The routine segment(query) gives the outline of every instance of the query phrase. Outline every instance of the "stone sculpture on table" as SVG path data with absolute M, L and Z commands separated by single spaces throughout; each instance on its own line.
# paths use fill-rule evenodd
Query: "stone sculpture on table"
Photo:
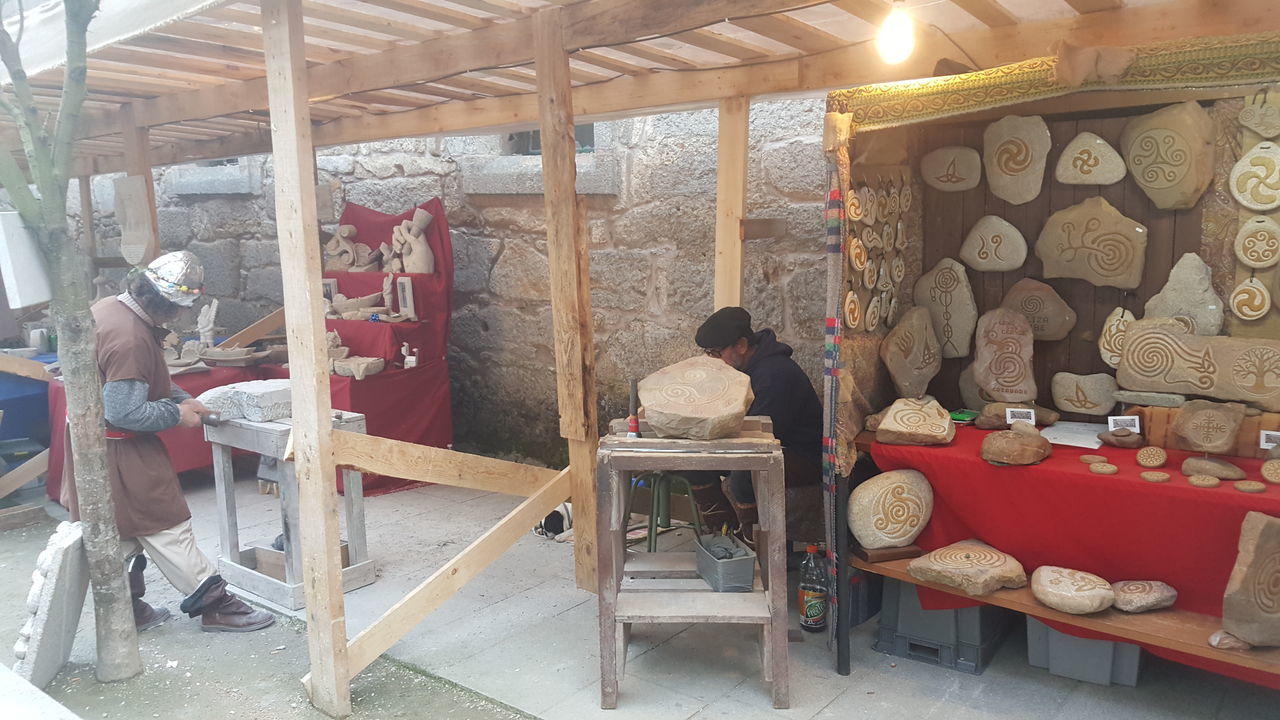
M 26 610 L 29 616 L 20 630 L 14 648 L 15 663 L 12 668 L 15 673 L 42 690 L 52 681 L 70 657 L 89 582 L 89 567 L 84 548 L 80 523 L 61 522 L 38 557 L 26 601 Z
M 1103 373 L 1080 375 L 1072 373 L 1060 372 L 1052 376 L 1051 387 L 1055 405 L 1062 411 L 1101 416 L 1108 415 L 1116 403 L 1114 394 L 1118 388 L 1115 378 L 1109 374 Z
M 862 483 L 852 491 L 847 505 L 850 530 L 863 548 L 870 549 L 908 546 L 914 542 L 929 521 L 933 507 L 933 494 L 931 486 L 921 472 L 905 469 L 882 473 Z
M 1032 409 L 1035 415 L 1035 425 L 1040 426 L 1050 426 L 1056 423 L 1060 418 L 1059 412 L 1030 403 L 991 402 L 982 406 L 980 414 L 974 421 L 975 427 L 986 430 L 1000 430 L 1011 429 L 1007 419 L 1006 410 L 1011 408 L 1026 409 Z
M 1223 629 L 1246 643 L 1257 646 L 1280 646 L 1280 518 L 1272 517 L 1256 511 L 1247 512 L 1242 525 L 1238 543 L 1238 554 L 1224 593 L 1223 606 Z
M 1110 286 L 1122 289 L 1136 289 L 1141 282 L 1147 241 L 1147 227 L 1126 217 L 1102 197 L 1096 196 L 1052 214 L 1046 222 L 1036 243 L 1036 254 L 1044 263 L 1044 278 L 1077 278 L 1085 280 L 1096 286 Z
M 331 372 L 342 377 L 351 377 L 358 381 L 364 379 L 369 375 L 380 373 L 385 367 L 385 359 L 378 357 L 349 356 L 345 358 L 330 360 Z
M 955 434 L 955 425 L 948 412 L 931 396 L 926 395 L 919 399 L 899 398 L 886 410 L 876 431 L 876 441 L 887 444 L 912 445 L 941 445 L 951 442 Z
M 975 149 L 962 146 L 946 146 L 933 151 L 922 157 L 920 165 L 921 176 L 925 183 L 938 190 L 949 192 L 964 191 L 976 187 L 982 176 L 982 159 Z
M 1052 287 L 1047 284 L 1031 278 L 1022 278 L 1013 285 L 1006 294 L 1000 306 L 1017 311 L 1026 317 L 1033 331 L 1034 339 L 1040 341 L 1054 341 L 1064 339 L 1077 323 L 1077 314 L 1058 294 Z
M 1105 140 L 1094 133 L 1085 131 L 1078 134 L 1062 151 L 1055 169 L 1055 177 L 1060 183 L 1083 185 L 1111 185 L 1123 179 L 1126 174 L 1125 162 L 1118 152 Z
M 1011 426 L 1011 429 L 992 432 L 984 438 L 981 449 L 981 457 L 992 464 L 1003 465 L 1029 465 L 1038 463 L 1050 455 L 1052 451 L 1052 445 L 1032 424 L 1017 419 Z
M 1000 272 L 1014 270 L 1022 266 L 1026 259 L 1027 249 L 1025 238 L 1019 230 L 1001 217 L 994 215 L 986 215 L 979 219 L 970 230 L 961 246 L 958 256 L 966 264 L 977 271 Z
M 211 347 L 214 345 L 216 321 L 218 308 L 218 301 L 216 298 L 200 309 L 197 318 L 197 328 L 200 347 Z
M 418 207 L 414 213 L 413 217 L 392 228 L 392 239 L 389 245 L 383 244 L 384 265 L 383 270 L 387 272 L 424 273 L 433 273 L 435 266 L 434 256 L 427 243 L 425 232 L 433 219 L 430 213 Z
M 1122 359 L 1117 375 L 1120 386 L 1126 389 L 1201 395 L 1224 400 L 1245 401 L 1266 411 L 1280 412 L 1280 341 L 1262 338 L 1206 337 L 1188 334 L 1184 324 L 1171 319 L 1138 320 L 1128 326 Z
M 927 308 L 944 358 L 964 357 L 968 355 L 978 315 L 972 289 L 963 265 L 951 258 L 943 258 L 933 268 L 918 279 L 914 287 L 914 304 Z
M 241 418 L 255 422 L 269 422 L 291 417 L 291 386 L 288 378 L 239 382 L 213 388 L 202 393 L 197 399 L 211 410 L 218 413 L 223 421 Z
M 881 343 L 879 353 L 900 395 L 909 398 L 918 398 L 924 395 L 930 382 L 940 369 L 942 358 L 928 309 L 916 306 L 907 311 L 897 325 L 885 337 Z
M 976 539 L 968 539 L 937 549 L 911 561 L 908 566 L 908 573 L 918 580 L 945 585 L 959 589 L 971 596 L 979 597 L 987 595 L 1001 588 L 1021 588 L 1027 584 L 1027 576 L 1021 564 L 1014 558 Z
M 1104 321 L 1098 342 L 1100 355 L 1103 361 L 1112 368 L 1117 368 L 1120 362 L 1125 336 L 1125 330 L 1130 322 L 1136 318 L 1133 313 L 1126 309 L 1118 306 L 1111 311 Z
M 1198 335 L 1211 336 L 1218 335 L 1223 325 L 1224 304 L 1213 288 L 1210 269 L 1196 253 L 1185 253 L 1174 266 L 1164 287 L 1145 304 L 1144 319 L 1173 318 L 1186 325 L 1189 331 Z
M 1219 403 L 1200 399 L 1187 402 L 1181 409 L 1171 427 L 1172 432 L 1179 437 L 1186 448 L 1193 451 L 1208 453 L 1230 453 L 1235 447 L 1237 434 L 1245 416 L 1245 407 L 1239 403 Z
M 709 440 L 738 435 L 747 411 L 754 399 L 749 377 L 719 359 L 703 356 L 696 356 L 658 370 L 638 383 L 639 401 L 644 409 L 644 416 L 658 437 Z
M 1044 177 L 1048 152 L 1052 144 L 1048 127 L 1040 116 L 1007 116 L 987 126 L 983 136 L 983 155 L 984 167 L 991 192 L 1003 200 L 1015 205 L 1027 203 L 1039 195 Z
M 1045 565 L 1038 568 L 1032 573 L 1031 584 L 1032 591 L 1037 600 L 1049 607 L 1066 613 L 1081 615 L 1099 612 L 1112 606 L 1115 601 L 1115 593 L 1110 583 L 1098 576 L 1090 573 L 1054 566 Z
M 1115 598 L 1114 607 L 1124 612 L 1136 613 L 1167 608 L 1175 604 L 1178 594 L 1172 586 L 1160 581 L 1138 581 L 1129 580 L 1116 582 L 1111 585 Z
M 1215 122 L 1197 102 L 1187 101 L 1130 120 L 1122 133 L 1120 149 L 1126 160 L 1129 170 L 1137 184 L 1159 209 L 1184 209 L 1193 207 L 1213 178 Z
M 984 314 L 979 320 L 977 326 L 974 377 L 980 388 L 997 401 L 1017 402 L 1034 400 L 1037 394 L 1032 362 L 1034 336 L 1030 325 L 1023 314 L 1007 308 L 997 308 Z

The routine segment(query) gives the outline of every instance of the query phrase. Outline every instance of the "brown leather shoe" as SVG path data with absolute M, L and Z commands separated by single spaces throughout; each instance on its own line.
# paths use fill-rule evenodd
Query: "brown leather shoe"
M 206 579 L 193 594 L 183 601 L 181 609 L 191 617 L 201 616 L 203 632 L 250 632 L 260 630 L 272 625 L 275 621 L 274 615 L 264 611 L 253 609 L 227 590 L 225 581 L 217 574 Z
M 132 600 L 132 609 L 137 631 L 141 632 L 162 624 L 171 617 L 170 611 L 163 607 L 157 608 L 150 605 L 141 599 L 145 594 L 146 589 L 143 571 L 146 566 L 145 556 L 139 555 L 134 558 L 128 573 L 128 578 Z

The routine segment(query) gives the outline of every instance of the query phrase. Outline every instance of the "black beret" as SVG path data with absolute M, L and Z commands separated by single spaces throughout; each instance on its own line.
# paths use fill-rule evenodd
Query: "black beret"
M 705 349 L 717 349 L 724 348 L 736 342 L 739 338 L 752 336 L 750 313 L 741 307 L 729 306 L 716 311 L 700 326 L 696 333 L 695 340 L 698 346 Z

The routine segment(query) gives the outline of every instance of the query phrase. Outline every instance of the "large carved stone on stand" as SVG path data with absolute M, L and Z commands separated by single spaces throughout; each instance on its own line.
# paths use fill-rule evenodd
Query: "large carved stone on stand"
M 1112 368 L 1117 368 L 1120 362 L 1125 336 L 1125 330 L 1130 322 L 1136 318 L 1133 313 L 1126 309 L 1118 306 L 1111 311 L 1104 321 L 1098 341 L 1100 355 L 1103 361 Z
M 1017 205 L 1027 203 L 1039 195 L 1044 178 L 1047 155 L 1052 143 L 1047 125 L 1040 116 L 1007 116 L 989 125 L 983 132 L 983 158 L 988 184 L 993 194 L 1009 203 Z
M 1032 591 L 1037 600 L 1049 607 L 1070 614 L 1088 614 L 1104 610 L 1112 606 L 1115 600 L 1115 593 L 1110 583 L 1096 575 L 1081 571 L 1046 565 L 1035 569 L 1031 581 Z
M 1210 336 L 1218 334 L 1222 328 L 1224 313 L 1224 303 L 1213 289 L 1210 269 L 1196 253 L 1185 253 L 1174 266 L 1164 287 L 1145 304 L 1144 319 L 1163 318 L 1179 319 L 1193 334 Z
M 933 507 L 933 494 L 931 486 L 923 474 L 915 470 L 905 469 L 882 473 L 862 483 L 852 491 L 848 504 L 849 527 L 861 546 L 869 549 L 907 546 L 914 542 L 929 521 Z
M 1245 407 L 1239 403 L 1218 403 L 1206 400 L 1192 400 L 1183 405 L 1171 429 L 1182 440 L 1185 447 L 1196 452 L 1217 453 L 1227 453 L 1232 451 L 1236 444 L 1236 436 L 1245 416 Z
M 937 445 L 950 443 L 955 434 L 955 425 L 949 414 L 933 397 L 927 395 L 920 399 L 902 398 L 897 400 L 886 410 L 876 431 L 876 440 L 881 443 L 907 445 Z
M 979 271 L 1000 272 L 1013 270 L 1022 266 L 1026 258 L 1027 250 L 1025 238 L 1017 228 L 999 216 L 987 215 L 979 219 L 967 234 L 958 254 L 965 264 Z
M 1031 278 L 1022 278 L 1009 289 L 1001 305 L 1019 312 L 1026 317 L 1032 328 L 1035 340 L 1054 341 L 1064 339 L 1077 323 L 1077 314 L 1058 294 L 1052 287 L 1047 284 Z
M 1062 411 L 1101 416 L 1108 415 L 1116 402 L 1114 394 L 1118 387 L 1115 379 L 1111 374 L 1102 373 L 1083 375 L 1061 372 L 1052 376 L 1051 387 L 1055 405 Z
M 899 394 L 904 397 L 917 398 L 925 394 L 929 383 L 941 368 L 941 355 L 928 310 L 921 307 L 912 307 L 882 341 L 880 348 L 880 356 L 887 368 Z
M 925 183 L 938 190 L 951 192 L 967 190 L 977 186 L 982 174 L 982 162 L 977 150 L 962 146 L 946 146 L 928 153 L 921 159 L 920 168 L 921 176 Z
M 749 377 L 721 360 L 703 356 L 696 356 L 658 370 L 638 383 L 639 399 L 650 426 L 659 437 L 710 440 L 736 435 L 754 398 Z
M 1104 139 L 1093 133 L 1085 131 L 1078 134 L 1062 151 L 1055 169 L 1055 176 L 1058 181 L 1065 184 L 1094 185 L 1110 185 L 1123 179 L 1126 173 L 1125 162 L 1118 152 Z
M 908 574 L 920 580 L 955 587 L 972 596 L 983 596 L 1002 588 L 1019 588 L 1027 585 L 1027 576 L 1021 564 L 1014 558 L 976 539 L 970 539 L 939 548 L 911 561 L 908 566 Z
M 968 355 L 978 315 L 972 289 L 963 265 L 951 258 L 944 258 L 937 263 L 934 268 L 920 277 L 914 287 L 915 305 L 928 308 L 943 358 L 964 357 Z
M 1032 362 L 1034 336 L 1030 325 L 1021 313 L 1007 308 L 998 308 L 983 314 L 977 325 L 974 377 L 980 388 L 993 398 L 1000 401 L 1017 402 L 1034 400 L 1037 394 Z
M 1052 214 L 1044 226 L 1037 240 L 1035 251 L 1044 264 L 1044 278 L 1080 278 L 1098 286 L 1109 286 L 1125 289 L 1136 289 L 1141 282 L 1147 239 L 1147 228 L 1136 221 L 1126 217 L 1102 197 L 1097 196 Z
M 1252 645 L 1280 646 L 1280 519 L 1252 511 L 1245 516 L 1238 543 L 1238 554 L 1224 594 L 1223 605 L 1223 630 Z
M 1157 207 L 1163 209 L 1183 209 L 1193 207 L 1213 177 L 1215 124 L 1207 112 L 1195 101 L 1186 101 L 1130 120 L 1122 133 L 1120 149 L 1134 179 Z
M 1117 377 L 1120 386 L 1126 389 L 1199 395 L 1225 400 L 1245 401 L 1267 411 L 1280 412 L 1280 341 L 1261 338 L 1206 337 L 1188 334 L 1184 325 L 1175 319 L 1137 320 L 1128 326 L 1123 354 Z

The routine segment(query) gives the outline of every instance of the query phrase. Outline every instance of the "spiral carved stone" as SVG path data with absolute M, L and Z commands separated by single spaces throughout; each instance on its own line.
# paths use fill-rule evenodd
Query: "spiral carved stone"
M 1038 116 L 1023 117 L 1008 116 L 989 125 L 983 132 L 984 162 L 991 191 L 999 198 L 1013 204 L 1023 204 L 1035 198 L 1041 191 L 1047 157 L 1051 142 L 1049 131 L 1043 119 Z
M 1269 217 L 1258 215 L 1242 223 L 1234 243 L 1235 254 L 1244 265 L 1256 269 L 1266 269 L 1280 262 L 1280 225 Z
M 1252 511 L 1247 513 L 1241 526 L 1236 560 L 1223 595 L 1222 618 L 1223 630 L 1250 644 L 1260 646 L 1280 646 L 1280 519 L 1260 512 Z
M 1230 297 L 1229 306 L 1233 313 L 1242 320 L 1249 321 L 1259 320 L 1267 314 L 1271 308 L 1272 300 L 1269 290 L 1255 277 L 1249 277 L 1240 283 L 1235 289 Z
M 914 542 L 929 521 L 933 506 L 933 495 L 931 486 L 922 474 L 913 470 L 896 470 L 878 475 L 861 484 L 851 493 L 849 501 L 849 526 L 856 539 L 865 548 L 903 547 Z
M 1053 566 L 1041 566 L 1033 573 L 1031 586 L 1034 596 L 1041 602 L 1054 609 L 1071 614 L 1089 614 L 1111 607 L 1115 600 L 1115 593 L 1110 584 L 1105 579 L 1087 572 Z
M 640 381 L 638 388 L 641 402 L 650 425 L 658 436 L 708 440 L 734 435 L 740 430 L 745 413 L 754 398 L 748 377 L 720 360 L 704 356 L 690 358 L 659 370 Z
M 1179 182 L 1189 170 L 1190 150 L 1186 140 L 1174 132 L 1167 129 L 1156 128 L 1139 135 L 1130 146 L 1129 168 L 1143 186 L 1158 189 L 1171 187 Z
M 1045 278 L 1069 277 L 1083 279 L 1095 285 L 1132 289 L 1141 283 L 1147 240 L 1147 228 L 1122 214 L 1099 195 L 1050 215 L 1041 232 L 1034 251 L 1043 262 Z
M 1115 608 L 1125 612 L 1142 612 L 1169 607 L 1175 603 L 1177 598 L 1177 591 L 1169 585 L 1160 581 L 1117 581 L 1111 585 L 1115 595 Z
M 1027 576 L 1021 564 L 1014 558 L 978 540 L 965 540 L 933 551 L 909 562 L 908 573 L 919 580 L 947 585 L 961 590 L 972 596 L 983 596 L 1001 588 L 1018 588 L 1027 585 Z

